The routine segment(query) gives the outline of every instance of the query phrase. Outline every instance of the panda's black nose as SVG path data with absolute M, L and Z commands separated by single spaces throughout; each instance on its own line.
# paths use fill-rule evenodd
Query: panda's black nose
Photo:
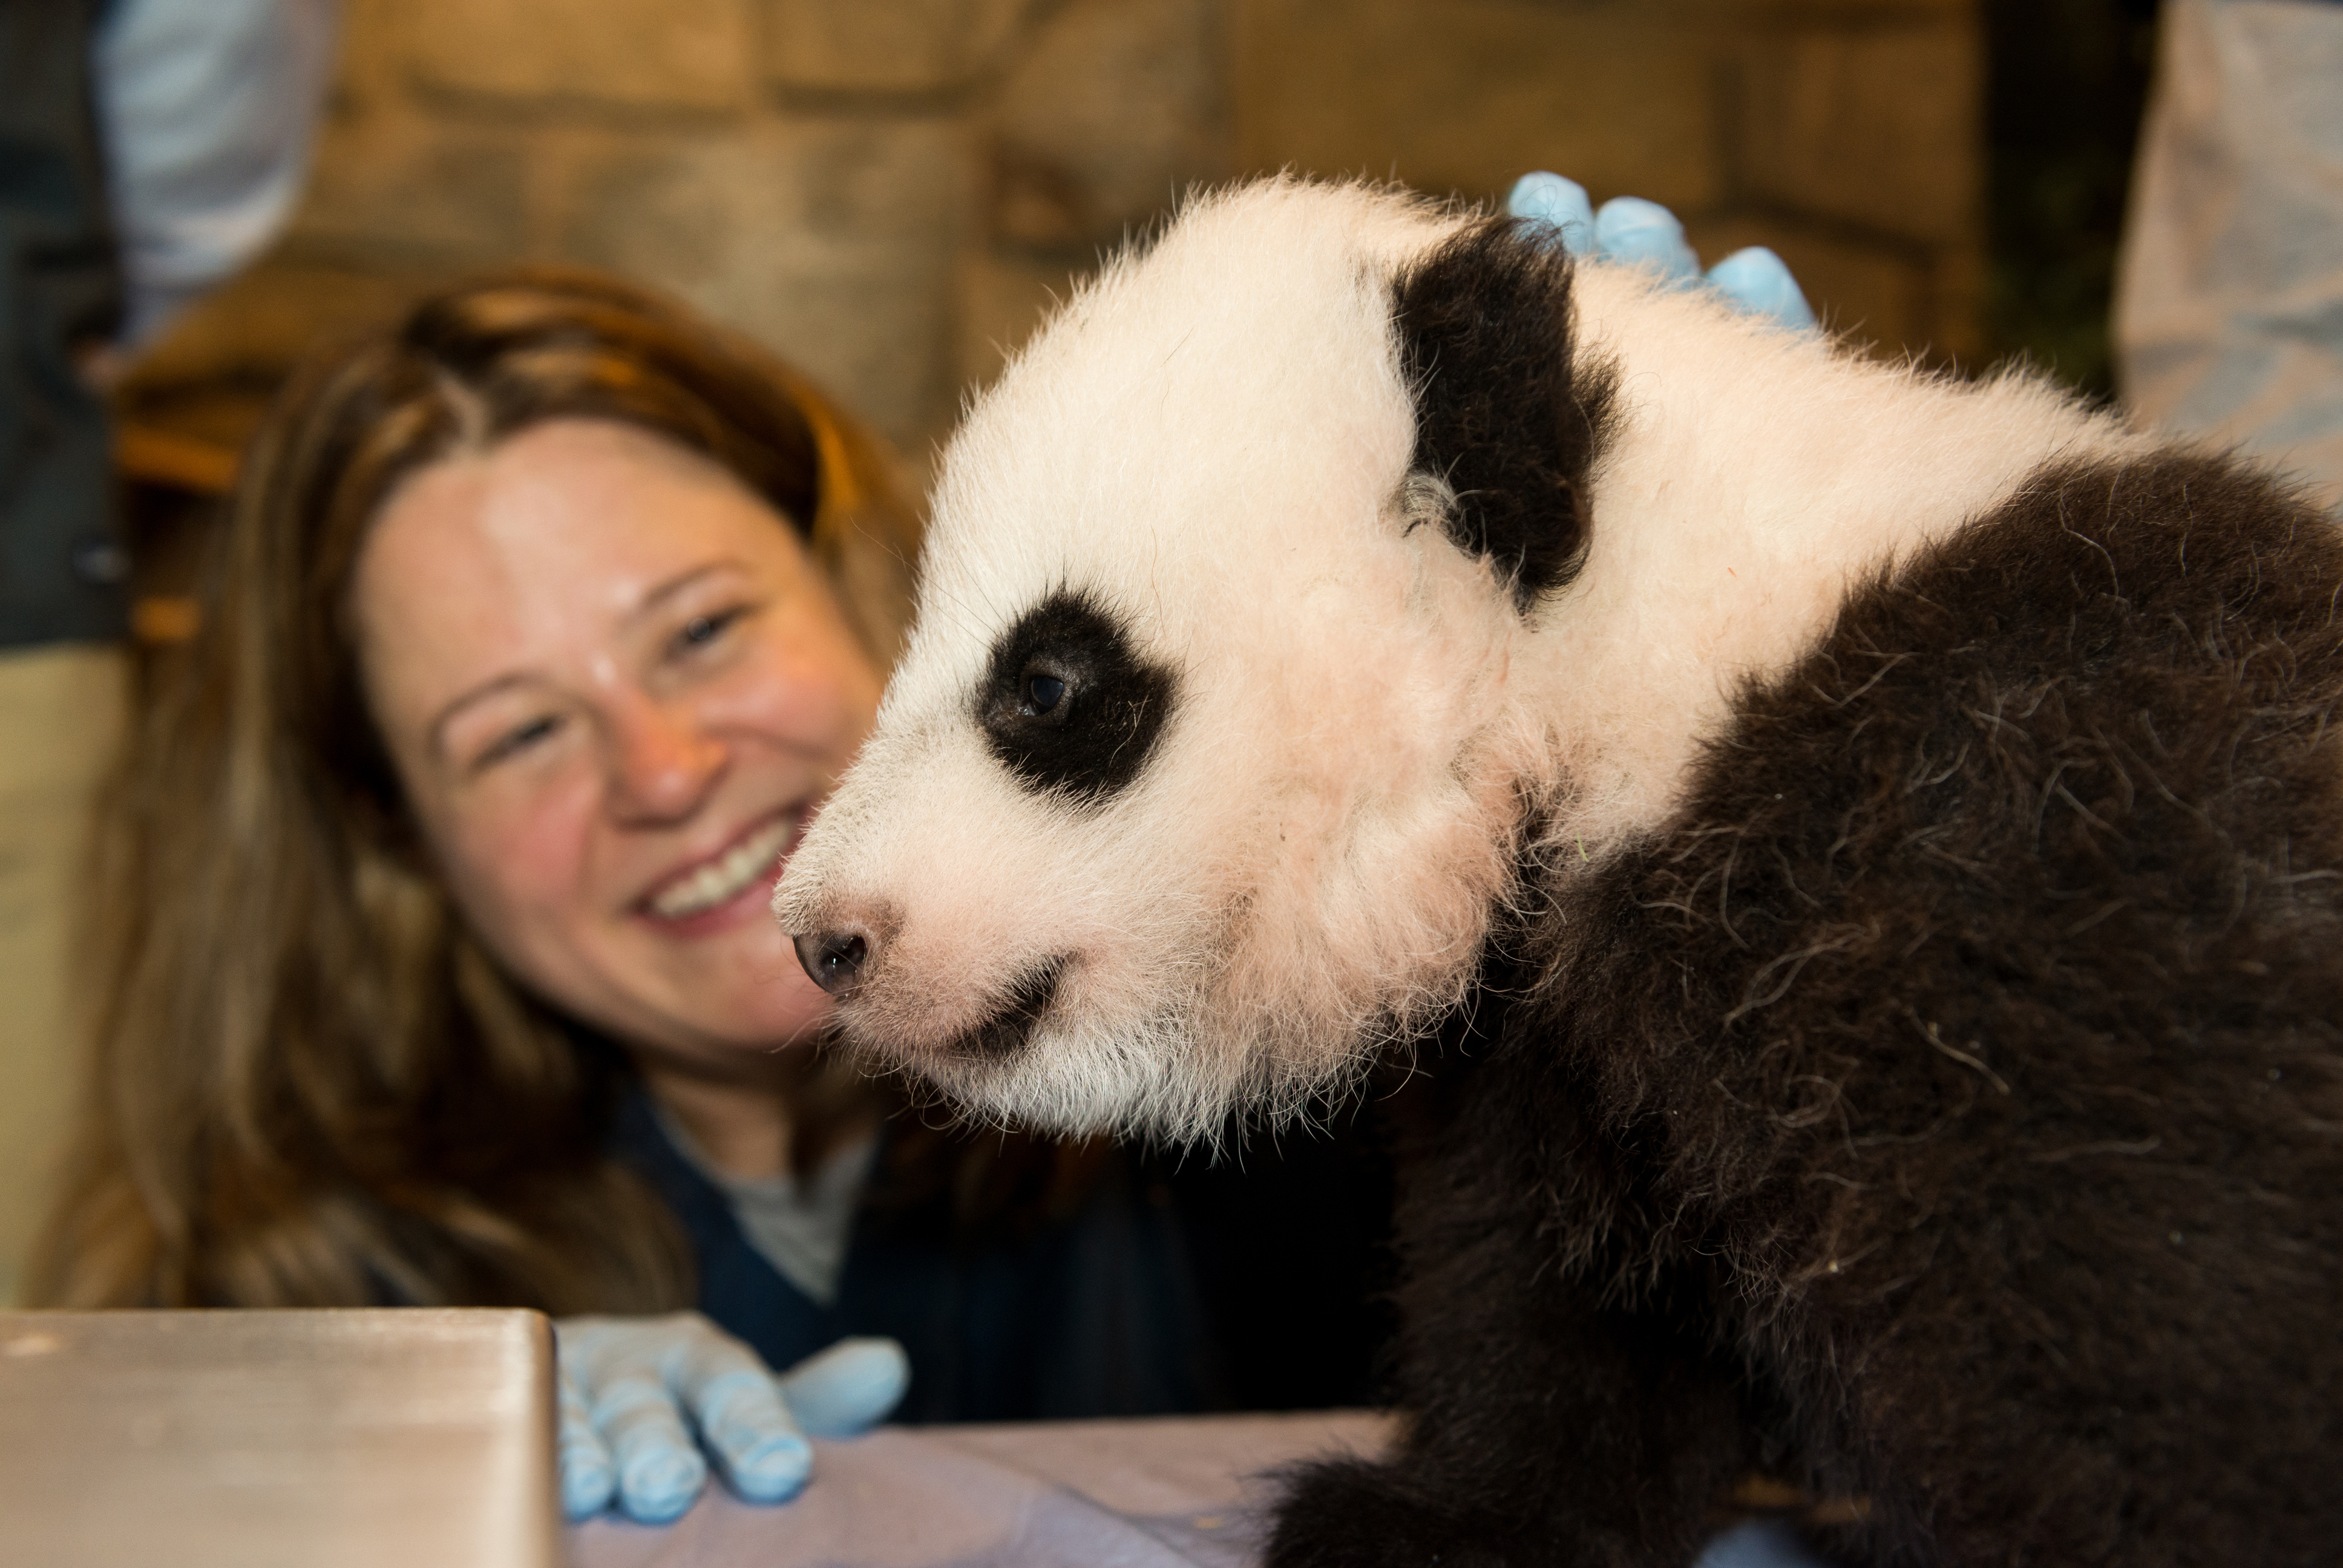
M 841 995 L 852 989 L 869 955 L 869 944 L 862 935 L 845 932 L 814 932 L 797 935 L 793 940 L 796 953 L 804 970 L 822 990 L 833 995 Z

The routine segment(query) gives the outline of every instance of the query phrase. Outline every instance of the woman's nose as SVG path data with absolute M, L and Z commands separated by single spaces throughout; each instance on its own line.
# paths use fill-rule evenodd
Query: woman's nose
M 687 710 L 645 699 L 627 704 L 612 725 L 609 790 L 612 810 L 623 820 L 667 821 L 689 816 L 698 809 L 724 767 L 729 751 L 719 739 L 708 733 Z

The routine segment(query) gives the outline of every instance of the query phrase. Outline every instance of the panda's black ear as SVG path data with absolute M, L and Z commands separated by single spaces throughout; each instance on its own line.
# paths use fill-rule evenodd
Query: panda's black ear
M 1443 481 L 1455 497 L 1445 527 L 1457 548 L 1487 558 L 1510 583 L 1520 610 L 1571 580 L 1584 560 L 1593 526 L 1587 480 L 1616 418 L 1616 366 L 1586 360 L 1574 345 L 1571 260 L 1547 226 L 1506 217 L 1477 222 L 1444 243 L 1393 286 L 1401 367 L 1414 393 L 1417 434 L 1410 471 Z

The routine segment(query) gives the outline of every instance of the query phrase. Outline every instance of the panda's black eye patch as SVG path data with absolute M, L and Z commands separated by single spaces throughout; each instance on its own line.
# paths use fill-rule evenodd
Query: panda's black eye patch
M 1101 804 L 1129 786 L 1145 767 L 1170 713 L 1176 686 L 1170 672 L 1140 658 L 1121 620 L 1089 596 L 1060 589 L 1028 611 L 995 643 L 976 714 L 996 757 L 1030 789 L 1070 795 L 1085 804 Z

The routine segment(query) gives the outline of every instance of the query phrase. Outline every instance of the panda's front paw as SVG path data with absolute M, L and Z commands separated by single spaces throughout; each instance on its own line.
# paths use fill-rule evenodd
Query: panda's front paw
M 1316 1463 L 1295 1473 L 1278 1514 L 1264 1568 L 1505 1568 L 1507 1555 L 1465 1522 L 1425 1495 L 1392 1467 L 1353 1458 Z

